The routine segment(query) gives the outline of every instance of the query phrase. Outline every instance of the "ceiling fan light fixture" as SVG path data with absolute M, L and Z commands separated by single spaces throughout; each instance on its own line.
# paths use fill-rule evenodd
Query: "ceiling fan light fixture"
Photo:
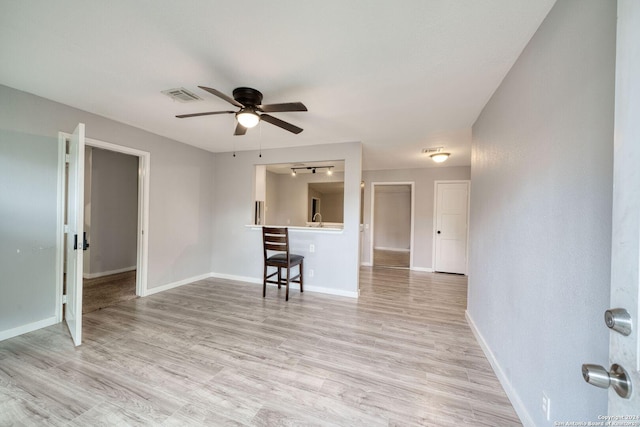
M 451 153 L 440 152 L 430 155 L 430 157 L 433 161 L 437 163 L 441 163 L 445 161 L 449 158 L 450 154 Z
M 258 123 L 260 119 L 258 115 L 253 111 L 244 107 L 241 111 L 236 114 L 236 118 L 239 124 L 248 129 L 255 127 Z

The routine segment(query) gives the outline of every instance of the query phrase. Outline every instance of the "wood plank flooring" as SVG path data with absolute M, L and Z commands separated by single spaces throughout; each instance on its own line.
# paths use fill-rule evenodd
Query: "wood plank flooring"
M 288 303 L 284 301 L 284 291 L 270 286 L 263 300 L 261 286 L 216 279 L 203 280 L 148 297 L 132 300 L 84 315 L 84 343 L 75 349 L 64 326 L 57 325 L 0 342 L 0 425 L 43 425 L 66 426 L 125 425 L 196 426 L 200 425 L 273 426 L 283 425 L 358 426 L 515 426 L 521 424 L 465 321 L 466 277 L 392 269 L 365 268 L 361 270 L 361 298 L 353 299 L 292 290 Z
M 410 251 L 398 251 L 379 249 L 374 249 L 374 256 L 373 263 L 374 267 L 382 267 L 405 268 L 410 268 Z
M 87 313 L 115 305 L 130 299 L 136 298 L 136 270 L 125 272 L 96 278 L 83 280 L 83 313 Z

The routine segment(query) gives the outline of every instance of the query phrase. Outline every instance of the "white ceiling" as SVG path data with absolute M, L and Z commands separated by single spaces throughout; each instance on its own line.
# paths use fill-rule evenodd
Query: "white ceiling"
M 94 1 L 68 0 L 0 0 L 0 83 L 215 152 L 359 141 L 363 143 L 364 170 L 434 166 L 420 150 L 440 145 L 453 154 L 443 166 L 470 165 L 471 125 L 556 0 L 404 0 L 400 1 L 344 0 L 303 1 L 141 0 Z M 310 111 L 271 114 L 305 129 L 297 136 L 264 122 L 244 136 L 234 136 L 233 114 L 183 119 L 173 118 L 176 114 L 235 109 L 231 105 L 197 88 L 198 84 L 213 87 L 229 95 L 238 86 L 254 87 L 264 93 L 264 103 L 303 101 Z M 189 104 L 174 102 L 160 91 L 183 86 L 205 99 Z

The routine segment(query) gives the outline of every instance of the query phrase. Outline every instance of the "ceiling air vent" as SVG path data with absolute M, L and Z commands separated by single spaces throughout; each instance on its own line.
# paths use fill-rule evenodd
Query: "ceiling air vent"
M 436 147 L 426 148 L 422 149 L 422 153 L 428 154 L 433 153 L 437 153 L 442 151 L 444 147 L 440 146 L 441 147 Z
M 162 91 L 162 93 L 168 96 L 174 100 L 180 102 L 184 103 L 189 102 L 202 100 L 202 98 L 192 92 L 191 92 L 184 88 L 176 88 Z

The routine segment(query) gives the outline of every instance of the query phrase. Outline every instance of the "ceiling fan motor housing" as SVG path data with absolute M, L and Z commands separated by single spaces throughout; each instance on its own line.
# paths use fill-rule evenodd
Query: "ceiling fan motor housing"
M 263 97 L 262 93 L 255 89 L 246 87 L 240 87 L 233 90 L 233 98 L 238 102 L 246 106 L 257 106 L 262 104 Z

